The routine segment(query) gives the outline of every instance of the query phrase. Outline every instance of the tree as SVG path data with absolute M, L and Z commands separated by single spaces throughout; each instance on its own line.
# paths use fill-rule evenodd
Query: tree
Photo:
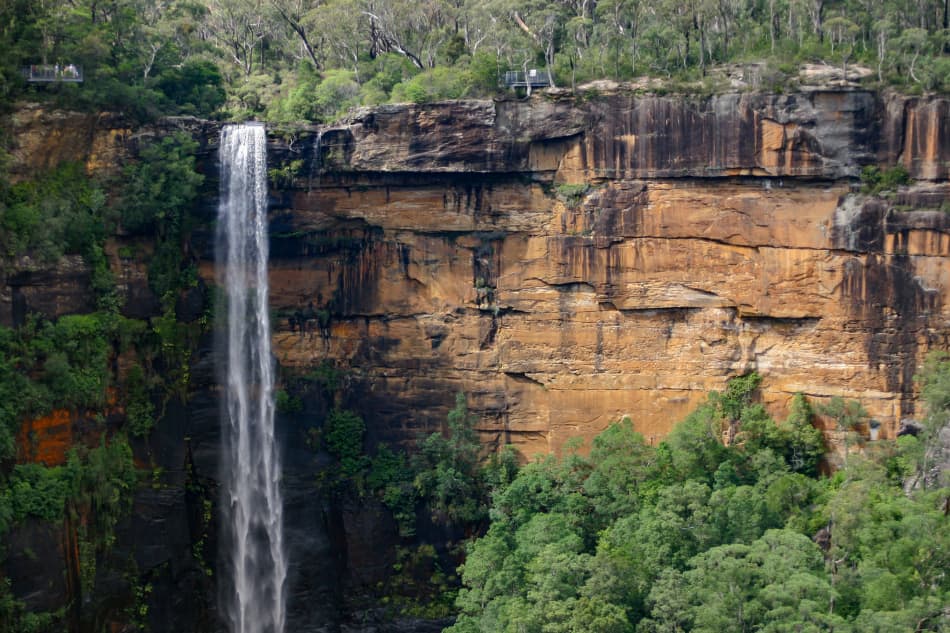
M 950 355 L 942 352 L 935 352 L 928 355 L 922 370 L 916 379 L 920 385 L 926 413 L 922 430 L 918 437 L 917 448 L 911 457 L 917 464 L 912 476 L 905 484 L 909 490 L 919 486 L 924 489 L 950 486 L 950 470 L 945 466 L 950 456 L 950 451 L 946 437 L 950 423 Z
M 412 466 L 416 474 L 414 484 L 420 495 L 429 508 L 433 521 L 444 524 L 473 523 L 482 520 L 487 512 L 486 488 L 483 484 L 484 475 L 480 462 L 480 446 L 474 426 L 475 420 L 468 412 L 465 395 L 460 392 L 456 398 L 456 404 L 447 417 L 447 435 L 440 432 L 432 434 L 422 441 L 417 452 L 412 457 Z
M 844 444 L 844 460 L 847 465 L 850 448 L 858 438 L 856 430 L 868 420 L 869 416 L 867 412 L 859 402 L 855 400 L 846 401 L 839 396 L 834 396 L 826 405 L 821 405 L 819 409 L 822 414 L 832 418 L 835 422 L 836 431 L 840 434 Z
M 307 0 L 271 0 L 271 4 L 280 17 L 291 29 L 297 37 L 315 69 L 322 69 L 322 64 L 317 55 L 305 17 L 310 7 L 313 3 Z
M 749 545 L 729 544 L 715 547 L 694 557 L 685 573 L 667 573 L 650 593 L 651 616 L 638 630 L 652 631 L 737 632 L 755 630 L 784 631 L 813 630 L 829 630 L 841 620 L 827 615 L 832 594 L 831 587 L 823 576 L 823 561 L 819 548 L 805 536 L 786 530 L 770 530 Z
M 258 3 L 251 0 L 208 0 L 209 13 L 205 25 L 211 35 L 230 59 L 236 64 L 245 77 L 250 76 L 257 59 L 262 67 L 265 63 L 264 42 L 271 36 L 274 26 L 273 22 Z

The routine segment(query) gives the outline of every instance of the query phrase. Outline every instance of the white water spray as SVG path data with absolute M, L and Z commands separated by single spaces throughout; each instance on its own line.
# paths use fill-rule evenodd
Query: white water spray
M 221 174 L 221 196 L 218 221 L 217 266 L 219 282 L 226 291 L 227 318 L 223 355 L 228 365 L 221 371 L 224 389 L 223 432 L 225 467 L 223 480 L 224 542 L 229 551 L 223 552 L 228 571 L 221 605 L 232 633 L 282 633 L 285 620 L 284 587 L 287 571 L 282 532 L 282 506 L 279 456 L 274 431 L 274 365 L 271 355 L 268 301 L 268 277 L 266 138 L 263 124 L 248 124 L 223 127 L 220 146 Z

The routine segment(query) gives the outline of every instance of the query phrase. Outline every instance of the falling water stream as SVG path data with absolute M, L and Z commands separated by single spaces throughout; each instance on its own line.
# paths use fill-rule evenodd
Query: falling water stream
M 222 552 L 229 577 L 223 580 L 222 608 L 232 633 L 282 633 L 285 620 L 284 584 L 288 568 L 283 544 L 279 454 L 274 433 L 274 365 L 271 354 L 268 303 L 268 276 L 266 138 L 263 124 L 226 125 L 222 131 L 220 147 L 221 173 L 221 195 L 218 220 L 217 267 L 219 282 L 226 291 L 226 333 L 221 336 L 222 357 L 227 362 L 221 373 L 223 385 L 223 452 L 225 459 L 223 511 L 226 551 Z

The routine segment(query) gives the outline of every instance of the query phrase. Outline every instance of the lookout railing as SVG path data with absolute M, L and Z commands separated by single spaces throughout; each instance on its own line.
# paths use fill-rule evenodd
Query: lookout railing
M 504 79 L 506 87 L 527 87 L 536 88 L 550 86 L 550 72 L 532 69 L 526 72 L 520 71 L 506 71 Z
M 83 71 L 81 67 L 74 64 L 61 65 L 59 64 L 37 64 L 21 68 L 21 73 L 28 82 L 35 83 L 70 82 L 76 83 L 83 82 Z

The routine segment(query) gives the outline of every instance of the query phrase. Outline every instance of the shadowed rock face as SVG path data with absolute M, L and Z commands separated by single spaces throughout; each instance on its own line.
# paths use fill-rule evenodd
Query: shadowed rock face
M 730 94 L 702 98 L 608 95 L 584 99 L 537 95 L 529 101 L 467 101 L 425 105 L 394 105 L 358 111 L 341 124 L 274 133 L 268 141 L 272 169 L 302 160 L 303 168 L 271 191 L 271 301 L 275 316 L 274 351 L 284 369 L 304 371 L 328 361 L 345 374 L 341 405 L 359 411 L 367 422 L 368 443 L 410 443 L 440 426 L 458 391 L 465 391 L 487 445 L 514 444 L 525 456 L 556 450 L 571 436 L 591 437 L 625 414 L 652 443 L 729 377 L 756 370 L 763 375 L 762 399 L 779 416 L 797 391 L 818 402 L 836 395 L 860 399 L 888 437 L 897 434 L 899 420 L 917 414 L 912 377 L 928 350 L 950 348 L 950 217 L 943 211 L 950 202 L 950 101 L 843 91 L 784 95 Z M 196 357 L 188 403 L 170 403 L 153 436 L 135 447 L 137 458 L 161 473 L 159 484 L 138 493 L 134 518 L 120 527 L 116 557 L 132 558 L 154 587 L 151 631 L 215 630 L 214 581 L 202 567 L 214 563 L 216 525 L 207 521 L 205 500 L 217 498 L 218 403 L 210 340 Z M 342 504 L 315 495 L 314 480 L 329 459 L 308 448 L 308 438 L 332 404 L 307 399 L 305 412 L 279 418 L 284 455 L 287 529 L 292 551 L 290 627 L 302 631 L 340 625 L 342 598 L 384 576 L 396 531 L 377 507 Z M 127 130 L 119 119 L 25 110 L 15 116 L 17 175 L 48 166 L 50 158 L 85 161 L 91 170 L 114 170 L 146 138 L 185 129 L 199 140 L 210 216 L 215 205 L 217 124 L 178 118 L 145 129 Z M 16 262 L 4 268 L 0 300 L 0 324 L 17 324 L 33 311 L 52 316 L 91 310 L 88 271 L 80 261 L 65 260 L 55 267 Z M 156 315 L 159 303 L 148 288 L 145 255 L 123 260 L 114 243 L 107 250 L 129 317 Z M 46 550 L 41 561 L 10 560 L 9 577 L 27 578 L 37 564 L 58 579 L 69 578 L 68 534 L 20 531 L 12 537 Z M 66 415 L 26 424 L 36 441 L 21 458 L 55 462 L 82 434 Z M 855 185 L 863 165 L 905 165 L 918 184 L 887 199 L 862 196 Z M 38 608 L 62 604 L 70 589 L 58 582 L 13 584 L 19 596 Z M 197 232 L 189 244 L 207 281 L 213 280 L 210 236 Z M 203 313 L 202 294 L 182 295 L 176 308 L 183 321 Z M 122 579 L 102 578 L 103 587 L 119 587 Z

